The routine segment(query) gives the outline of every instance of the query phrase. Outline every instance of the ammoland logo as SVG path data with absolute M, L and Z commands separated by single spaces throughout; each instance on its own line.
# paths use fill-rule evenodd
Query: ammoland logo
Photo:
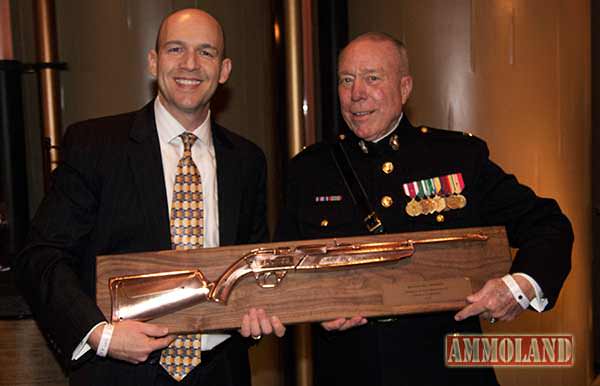
M 493 366 L 514 367 L 570 367 L 574 365 L 574 342 L 573 335 L 540 335 L 534 334 L 530 335 L 502 334 L 497 335 L 479 334 L 450 334 L 445 336 L 445 362 L 447 367 L 489 367 Z

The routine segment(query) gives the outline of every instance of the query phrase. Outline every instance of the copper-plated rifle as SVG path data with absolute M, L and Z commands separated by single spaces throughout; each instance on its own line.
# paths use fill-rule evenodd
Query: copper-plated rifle
M 166 272 L 153 274 L 116 277 L 110 279 L 109 283 L 112 305 L 112 320 L 116 321 L 128 319 L 149 320 L 189 307 L 197 303 L 209 301 L 222 304 L 226 304 L 231 292 L 239 281 L 252 274 L 258 285 L 263 288 L 276 288 L 289 272 L 315 271 L 384 263 L 393 263 L 413 255 L 417 244 L 457 242 L 486 241 L 488 236 L 480 233 L 470 233 L 459 236 L 455 236 L 387 242 L 339 244 L 335 241 L 330 244 L 301 245 L 294 247 L 259 248 L 252 250 L 232 264 L 214 283 L 207 280 L 200 270 Z

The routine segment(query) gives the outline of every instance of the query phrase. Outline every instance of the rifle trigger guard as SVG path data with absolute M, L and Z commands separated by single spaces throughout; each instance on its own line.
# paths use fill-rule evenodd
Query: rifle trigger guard
M 263 288 L 276 288 L 283 279 L 287 273 L 287 271 L 277 271 L 273 272 L 269 272 L 261 273 L 256 275 L 257 285 Z

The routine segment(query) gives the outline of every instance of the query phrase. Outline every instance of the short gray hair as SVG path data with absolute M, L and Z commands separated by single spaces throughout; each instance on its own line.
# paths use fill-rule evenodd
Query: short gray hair
M 402 41 L 389 34 L 382 32 L 367 32 L 359 35 L 351 41 L 346 46 L 340 53 L 338 58 L 338 62 L 347 47 L 354 42 L 361 40 L 369 40 L 379 42 L 389 42 L 393 44 L 397 51 L 400 61 L 400 67 L 401 75 L 405 76 L 410 74 L 409 66 L 408 53 L 406 46 Z

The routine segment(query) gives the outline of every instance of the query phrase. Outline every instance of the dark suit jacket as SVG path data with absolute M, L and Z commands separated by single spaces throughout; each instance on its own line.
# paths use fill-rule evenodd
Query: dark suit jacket
M 29 241 L 14 265 L 18 283 L 42 329 L 64 363 L 69 363 L 72 352 L 91 327 L 105 319 L 95 304 L 95 259 L 97 255 L 170 249 L 169 218 L 159 144 L 152 102 L 139 111 L 82 122 L 68 128 L 63 144 L 63 161 L 54 173 L 52 187 L 42 202 L 33 220 Z M 268 237 L 266 222 L 266 165 L 263 153 L 257 146 L 213 122 L 212 127 L 217 167 L 220 244 L 225 245 L 264 242 Z
M 539 283 L 552 306 L 570 269 L 570 258 L 573 236 L 570 224 L 554 200 L 537 197 L 531 189 L 518 183 L 515 177 L 505 173 L 489 159 L 487 145 L 479 139 L 459 132 L 413 127 L 405 116 L 394 134 L 398 139 L 398 150 L 392 149 L 388 136 L 376 144 L 367 143 L 368 155 L 359 146 L 360 139 L 349 131 L 342 142 L 375 210 L 379 213 L 387 233 L 405 232 L 477 226 L 506 225 L 510 245 L 518 249 L 511 271 L 528 273 Z M 399 385 L 494 384 L 493 372 L 484 370 L 478 371 L 472 369 L 449 371 L 444 366 L 443 336 L 447 333 L 480 331 L 478 319 L 474 317 L 460 323 L 453 321 L 453 313 L 406 316 L 384 323 L 374 320 L 365 326 L 329 335 L 317 326 L 318 335 L 315 348 L 315 367 L 316 385 Z M 362 219 L 366 216 L 354 204 L 331 155 L 331 144 L 318 144 L 306 149 L 291 161 L 286 203 L 274 238 L 293 240 L 368 234 Z M 404 194 L 403 183 L 461 172 L 465 182 L 463 194 L 467 200 L 466 208 L 443 212 L 443 221 L 434 214 L 411 217 L 404 211 L 410 199 Z M 342 196 L 341 201 L 318 201 L 318 196 Z M 390 207 L 383 207 L 380 200 L 387 195 L 394 201 Z M 384 173 L 383 164 L 391 161 L 394 167 L 391 173 Z

